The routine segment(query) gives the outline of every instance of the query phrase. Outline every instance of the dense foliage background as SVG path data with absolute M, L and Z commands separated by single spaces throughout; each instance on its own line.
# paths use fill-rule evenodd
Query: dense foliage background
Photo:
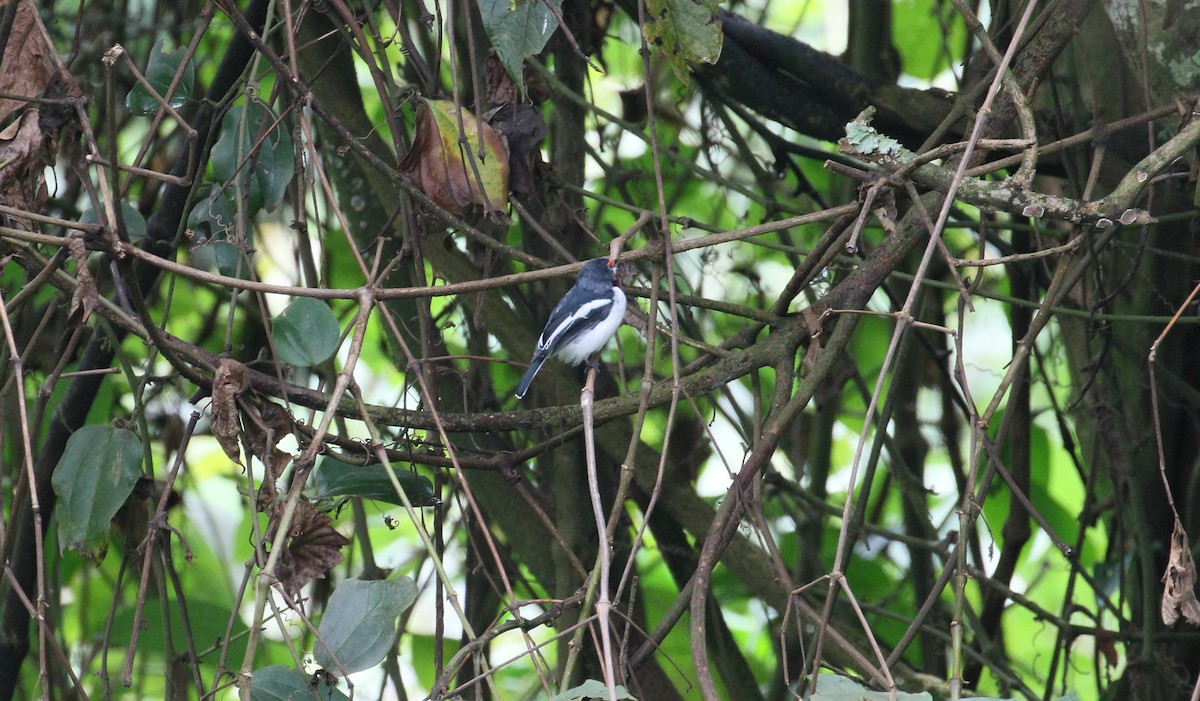
M 1038 699 L 1183 698 L 1200 686 L 1200 611 L 1188 536 L 1200 529 L 1200 382 L 1195 295 L 1200 14 L 1180 2 L 855 0 L 851 3 L 699 0 L 63 1 L 9 0 L 0 16 L 0 419 L 3 423 L 0 483 L 0 698 L 456 698 L 819 699 L 843 690 Z M 619 254 L 630 313 L 595 376 L 549 362 L 523 402 L 512 395 L 545 319 L 584 259 Z

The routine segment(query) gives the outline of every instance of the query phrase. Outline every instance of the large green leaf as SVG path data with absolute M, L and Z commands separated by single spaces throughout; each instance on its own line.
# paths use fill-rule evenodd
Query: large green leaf
M 274 335 L 273 339 L 274 347 L 280 359 L 294 367 L 310 367 L 330 358 L 337 349 L 341 329 L 327 303 L 309 297 L 301 297 L 292 302 L 273 322 Z
M 164 49 L 165 37 L 160 37 L 154 45 L 144 75 L 147 81 L 161 97 L 167 97 L 167 92 L 187 53 L 185 46 L 169 52 Z M 125 103 L 127 108 L 131 113 L 139 115 L 153 115 L 159 110 L 160 104 L 140 82 L 136 82 L 127 95 Z M 185 105 L 190 98 L 194 80 L 194 71 L 193 64 L 189 62 L 178 85 L 167 101 L 171 108 L 178 109 Z
M 895 47 L 900 54 L 903 73 L 917 78 L 931 80 L 962 60 L 962 50 L 968 43 L 964 41 L 967 30 L 961 16 L 950 7 L 939 0 L 896 0 L 892 12 L 892 33 Z M 935 41 L 913 41 L 912 37 L 935 37 L 940 37 Z
M 557 694 L 547 701 L 581 701 L 587 699 L 609 699 L 607 688 L 603 682 L 593 679 L 587 679 L 582 684 Z M 622 686 L 618 685 L 615 689 L 617 699 L 621 701 L 637 701 L 636 697 L 632 695 Z
M 294 174 L 295 160 L 292 140 L 289 132 L 264 103 L 254 100 L 229 109 L 222 121 L 221 137 L 213 147 L 211 159 L 215 176 L 221 185 L 228 185 L 239 175 L 246 176 L 243 181 L 248 189 L 247 196 L 251 214 L 263 208 L 271 208 L 281 200 Z
M 230 189 L 222 187 L 214 187 L 205 198 L 197 200 L 188 217 L 188 227 L 195 234 L 197 239 L 202 242 L 232 239 L 237 233 L 237 208 Z
M 387 468 L 381 464 L 373 464 L 362 466 L 350 465 L 329 457 L 324 457 L 311 478 L 315 491 L 314 499 L 319 500 L 337 497 L 352 496 L 399 505 L 403 504 L 387 472 Z M 395 476 L 413 506 L 430 506 L 438 503 L 431 482 L 426 478 L 408 470 L 394 469 Z
M 811 701 L 887 701 L 891 698 L 888 692 L 881 692 L 871 691 L 857 682 L 846 677 L 830 673 L 821 673 L 818 677 L 816 683 L 816 691 L 807 697 Z M 897 692 L 895 697 L 896 701 L 932 701 L 932 696 L 927 692 L 916 693 Z
M 396 620 L 401 613 L 412 605 L 417 595 L 417 587 L 411 578 L 403 577 L 395 580 L 368 580 L 349 579 L 340 583 L 331 597 L 318 629 L 318 638 L 313 654 L 317 663 L 330 672 L 349 674 L 372 667 L 381 662 L 393 645 L 396 632 Z
M 689 63 L 715 64 L 719 57 L 723 43 L 723 33 L 718 14 L 720 0 L 647 0 L 646 22 L 643 27 L 643 32 L 648 43 L 659 46 L 666 55 L 675 73 L 686 86 L 691 84 Z
M 136 435 L 127 430 L 96 424 L 86 426 L 72 434 L 54 471 L 51 484 L 59 499 L 55 514 L 58 520 L 60 551 L 71 547 L 88 556 L 100 555 L 106 542 L 111 520 L 128 497 L 142 474 L 143 446 Z
M 892 698 L 887 691 L 872 691 L 854 680 L 832 673 L 821 673 L 816 684 L 817 690 L 807 697 L 811 701 L 887 701 Z M 898 701 L 932 701 L 932 696 L 926 692 L 917 693 L 897 692 L 894 698 Z M 966 697 L 963 701 L 1004 701 L 993 697 Z M 1064 696 L 1056 697 L 1056 701 L 1075 701 L 1076 697 L 1072 692 Z
M 540 53 L 559 24 L 554 14 L 560 12 L 562 0 L 481 0 L 479 6 L 485 31 L 492 42 L 502 63 L 516 82 L 522 85 L 522 67 L 525 58 Z
M 193 266 L 203 270 L 216 271 L 225 276 L 250 279 L 253 263 L 252 257 L 249 252 L 252 248 L 252 227 L 246 230 L 247 243 L 243 245 L 237 244 L 237 207 L 230 188 L 219 187 L 213 189 L 209 196 L 197 201 L 188 217 L 188 227 L 195 235 L 197 242 L 189 250 L 189 260 Z
M 281 665 L 274 665 L 254 671 L 251 678 L 251 700 L 256 701 L 308 701 L 309 699 L 323 701 L 340 701 L 348 697 L 322 677 L 314 684 L 310 684 L 311 677 L 295 669 Z
M 146 221 L 142 214 L 129 202 L 122 200 L 120 204 L 122 216 L 127 236 L 131 242 L 137 243 L 145 237 L 147 229 Z M 91 208 L 87 208 L 80 216 L 80 222 L 90 224 L 101 223 L 97 213 Z

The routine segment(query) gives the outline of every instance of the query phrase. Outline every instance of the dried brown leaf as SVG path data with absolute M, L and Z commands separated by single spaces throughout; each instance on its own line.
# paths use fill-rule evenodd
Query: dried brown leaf
M 315 578 L 323 578 L 327 572 L 343 560 L 340 549 L 351 542 L 335 530 L 329 517 L 320 513 L 307 501 L 300 501 L 297 506 L 287 543 L 277 562 L 276 577 L 290 598 L 296 598 L 304 585 Z M 278 521 L 283 511 L 283 503 L 277 503 L 271 510 L 268 535 L 278 530 Z
M 40 97 L 58 68 L 58 60 L 51 41 L 33 3 L 29 0 L 19 0 L 3 59 L 4 70 L 0 72 L 0 92 L 10 95 L 32 98 Z M 27 104 L 26 100 L 3 98 L 0 102 L 0 121 L 4 121 L 12 113 Z
M 509 166 L 508 151 L 503 138 L 486 122 L 482 123 L 483 153 L 474 153 L 474 168 L 466 148 L 476 149 L 479 143 L 477 125 L 481 124 L 471 112 L 462 109 L 461 118 L 469 143 L 465 146 L 460 145 L 457 109 L 453 102 L 441 100 L 423 100 L 418 106 L 413 144 L 400 165 L 401 173 L 437 205 L 451 212 L 462 213 L 469 204 L 478 204 L 496 211 L 506 208 L 509 189 Z
M 1111 668 L 1117 667 L 1120 661 L 1119 653 L 1116 647 L 1117 639 L 1116 635 L 1112 631 L 1100 630 L 1095 634 L 1096 648 L 1101 654 L 1107 665 Z
M 238 439 L 240 432 L 240 426 L 237 399 L 248 386 L 245 366 L 239 362 L 225 357 L 220 362 L 214 375 L 211 406 L 212 424 L 212 432 L 227 455 L 235 462 L 240 464 L 240 453 Z
M 533 197 L 537 195 L 542 174 L 547 168 L 542 160 L 540 146 L 547 132 L 543 115 L 537 107 L 528 104 L 512 103 L 495 110 L 489 120 L 492 126 L 504 136 L 508 147 L 510 176 L 509 187 L 511 192 L 528 197 Z
M 81 239 L 72 239 L 69 245 L 69 253 L 76 263 L 76 284 L 69 310 L 69 322 L 77 327 L 86 323 L 98 301 L 99 295 L 98 289 L 87 265 L 87 253 L 86 246 Z
M 1189 548 L 1188 537 L 1180 521 L 1176 518 L 1172 535 L 1169 559 L 1166 571 L 1163 577 L 1164 589 L 1161 605 L 1161 618 L 1166 625 L 1173 625 L 1182 615 L 1191 625 L 1200 627 L 1200 603 L 1195 595 L 1196 575 L 1196 567 Z
M 44 168 L 52 163 L 48 146 L 53 146 L 40 127 L 38 110 L 28 110 L 0 133 L 0 201 L 9 206 L 29 211 L 39 211 L 47 196 L 43 175 Z
M 485 99 L 488 104 L 495 105 L 504 105 L 518 102 L 520 96 L 518 87 L 497 55 L 492 54 L 485 58 L 484 67 L 486 82 L 486 90 Z
M 292 432 L 294 420 L 288 409 L 274 403 L 265 401 L 253 411 L 254 414 L 246 424 L 246 432 L 255 455 L 267 466 L 271 481 L 277 479 L 291 459 L 291 455 L 276 448 L 277 443 Z

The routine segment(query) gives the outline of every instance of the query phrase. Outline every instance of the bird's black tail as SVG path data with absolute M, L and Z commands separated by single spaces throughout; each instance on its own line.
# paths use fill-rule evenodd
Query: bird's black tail
M 520 382 L 515 394 L 518 399 L 522 399 L 525 395 L 530 385 L 546 359 L 544 356 L 535 356 Z

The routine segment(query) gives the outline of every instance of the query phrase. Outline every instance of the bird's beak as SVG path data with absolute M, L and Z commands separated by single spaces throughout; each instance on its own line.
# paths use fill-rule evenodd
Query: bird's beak
M 614 284 L 619 287 L 622 286 L 622 270 L 623 266 L 616 260 L 609 259 L 607 262 L 609 267 L 613 270 L 614 276 Z

